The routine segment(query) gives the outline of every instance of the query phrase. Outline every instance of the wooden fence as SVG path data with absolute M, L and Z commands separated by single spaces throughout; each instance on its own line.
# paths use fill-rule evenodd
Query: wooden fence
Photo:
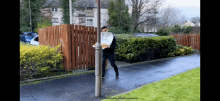
M 96 43 L 97 33 L 97 28 L 92 27 L 80 26 L 76 25 L 62 24 L 64 25 L 52 26 L 44 28 L 40 28 L 38 29 L 39 41 L 39 45 L 44 45 L 48 46 L 49 43 L 51 47 L 53 47 L 58 46 L 60 43 L 61 47 L 59 50 L 63 56 L 63 61 L 64 69 L 67 70 L 87 69 L 95 68 L 95 48 L 92 47 L 92 45 Z
M 190 34 L 170 34 L 170 36 L 173 36 L 176 40 L 178 45 L 189 46 L 187 47 L 192 47 L 192 48 L 200 51 L 200 34 L 198 33 L 194 34 L 196 33 L 192 33 Z

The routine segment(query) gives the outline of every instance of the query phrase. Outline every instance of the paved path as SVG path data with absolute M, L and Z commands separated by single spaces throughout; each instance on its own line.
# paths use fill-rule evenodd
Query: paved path
M 106 96 L 120 94 L 137 88 L 143 85 L 164 79 L 171 77 L 174 75 L 185 72 L 192 69 L 196 68 L 200 66 L 200 54 L 196 54 L 189 56 L 184 56 L 167 59 L 156 61 L 141 63 L 133 65 L 121 67 L 119 66 L 119 74 L 121 75 L 116 79 L 114 69 L 110 66 L 108 70 L 106 70 L 106 78 L 102 80 L 102 94 L 103 98 Z M 74 76 L 58 79 L 54 79 L 50 81 L 44 81 L 41 83 L 28 85 L 20 86 L 20 101 L 99 101 L 102 99 L 82 99 L 85 98 L 94 98 L 95 94 L 95 73 L 91 73 L 89 74 L 85 74 L 78 76 Z M 129 63 L 116 62 L 117 65 L 127 65 Z

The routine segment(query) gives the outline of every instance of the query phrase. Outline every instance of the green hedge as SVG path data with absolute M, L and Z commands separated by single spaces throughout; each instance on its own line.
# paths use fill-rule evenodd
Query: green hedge
M 176 47 L 175 51 L 172 51 L 168 53 L 168 56 L 172 57 L 173 56 L 180 56 L 193 53 L 194 52 L 192 47 L 189 47 L 180 45 L 176 45 Z
M 141 38 L 142 37 L 136 38 L 138 37 L 132 38 L 125 38 L 117 37 L 116 42 L 117 40 L 116 49 L 116 53 L 115 51 L 116 59 L 122 60 L 126 60 L 131 62 L 132 61 L 141 60 L 141 56 L 145 55 L 144 54 L 149 58 L 149 56 L 153 53 L 157 52 L 157 54 L 159 53 L 161 58 L 163 57 L 167 57 L 169 52 L 174 51 L 175 51 L 176 47 L 176 41 L 174 37 L 170 36 L 157 36 L 159 37 L 155 37 Z
M 43 45 L 35 46 L 27 44 L 25 44 L 21 42 L 20 45 L 20 73 L 21 79 L 28 77 L 29 78 L 36 74 L 37 74 L 40 72 L 52 70 L 59 70 L 64 68 L 62 64 L 63 55 L 59 52 L 57 50 L 60 46 L 60 45 L 53 48 L 46 46 Z
M 170 32 L 171 34 L 170 28 L 162 28 L 158 30 L 155 34 L 159 36 L 169 36 Z

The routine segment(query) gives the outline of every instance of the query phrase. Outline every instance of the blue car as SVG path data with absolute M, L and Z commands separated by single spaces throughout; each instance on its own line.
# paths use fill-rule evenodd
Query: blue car
M 152 34 L 148 33 L 150 34 L 142 33 L 135 33 L 134 36 L 145 37 L 157 37 L 159 35 Z
M 34 37 L 38 35 L 37 33 L 33 32 L 23 32 L 20 36 L 20 41 L 27 43 L 26 42 L 30 43 L 30 42 Z

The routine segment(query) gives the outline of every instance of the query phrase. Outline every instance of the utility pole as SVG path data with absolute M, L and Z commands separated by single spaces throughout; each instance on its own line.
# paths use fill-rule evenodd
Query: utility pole
M 30 19 L 30 28 L 32 32 L 32 28 L 31 17 L 31 11 L 30 4 L 30 0 L 29 1 L 29 7 Z
M 69 7 L 70 19 L 70 24 L 72 24 L 72 0 L 69 0 Z
M 101 40 L 101 36 L 100 33 L 101 35 L 100 20 L 100 0 L 96 0 L 97 6 L 97 41 L 98 41 L 96 46 L 95 49 L 95 97 L 101 97 L 102 83 L 102 64 L 101 60 L 102 52 Z

